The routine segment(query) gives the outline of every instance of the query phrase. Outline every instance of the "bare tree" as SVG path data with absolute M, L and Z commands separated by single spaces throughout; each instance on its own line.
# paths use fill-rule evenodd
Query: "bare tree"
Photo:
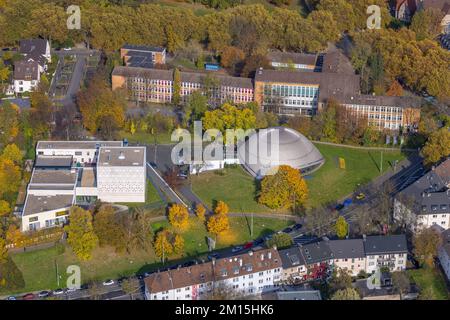
M 308 212 L 307 211 L 305 226 L 308 231 L 312 234 L 319 236 L 326 235 L 332 233 L 334 228 L 334 225 L 338 215 L 335 211 L 330 212 L 330 211 L 323 207 L 317 207 Z
M 409 292 L 410 288 L 410 280 L 406 272 L 402 271 L 400 271 L 392 273 L 392 277 L 393 287 L 398 293 L 399 291 L 400 297 L 401 297 Z

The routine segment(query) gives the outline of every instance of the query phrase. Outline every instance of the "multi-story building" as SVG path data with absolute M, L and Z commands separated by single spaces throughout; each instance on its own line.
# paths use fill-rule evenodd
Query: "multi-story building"
M 379 269 L 384 268 L 388 268 L 391 272 L 405 270 L 406 268 L 408 248 L 405 235 L 390 235 L 386 236 L 364 236 L 364 250 L 366 258 L 366 273 L 374 273 Z
M 331 250 L 333 254 L 333 260 L 334 268 L 342 270 L 348 272 L 351 276 L 356 276 L 362 271 L 366 271 L 366 258 L 364 248 L 364 244 L 362 239 L 347 239 L 343 240 L 333 240 L 329 241 L 329 245 Z
M 120 50 L 121 58 L 124 62 L 126 66 L 148 68 L 152 68 L 156 65 L 160 65 L 165 64 L 166 60 L 166 49 L 162 47 L 152 47 L 148 46 L 130 45 L 128 44 L 123 46 Z
M 63 224 L 67 221 L 70 208 L 74 205 L 85 206 L 91 204 L 97 199 L 106 202 L 145 202 L 146 188 L 146 147 L 123 147 L 122 143 L 94 141 L 85 142 L 40 141 L 38 143 L 36 159 L 30 182 L 27 188 L 27 194 L 22 214 L 22 231 L 36 230 Z
M 147 300 L 199 300 L 204 299 L 211 295 L 214 290 L 222 290 L 231 292 L 239 296 L 258 296 L 264 293 L 276 290 L 278 284 L 281 280 L 282 268 L 280 257 L 276 249 L 272 248 L 255 251 L 250 251 L 247 253 L 231 257 L 214 260 L 210 262 L 200 264 L 188 267 L 154 273 L 145 279 L 145 293 Z
M 349 110 L 352 114 L 366 122 L 367 125 L 380 130 L 398 130 L 401 128 L 413 130 L 417 128 L 420 118 L 420 100 L 410 97 L 377 96 L 371 95 L 354 95 L 356 96 L 336 97 L 334 98 Z
M 35 61 L 31 59 L 26 60 L 21 60 L 14 63 L 13 85 L 15 93 L 21 93 L 34 91 L 37 87 L 40 81 L 40 77 L 39 64 Z
M 441 266 L 448 280 L 450 280 L 450 229 L 447 229 L 441 234 L 442 238 L 442 243 L 440 247 L 438 249 L 438 256 L 440 263 Z
M 309 54 L 289 52 L 273 51 L 266 55 L 270 62 L 272 67 L 277 68 L 283 68 L 296 69 L 304 71 L 313 71 L 316 67 L 317 55 L 313 54 Z
M 237 104 L 246 103 L 253 101 L 253 87 L 252 80 L 248 78 L 234 77 L 218 74 L 191 72 L 180 72 L 180 95 L 182 103 L 186 103 L 190 95 L 195 91 L 201 91 L 208 95 L 210 99 L 210 103 L 219 104 L 229 101 Z M 112 77 L 112 89 L 124 88 L 128 90 L 131 99 L 136 101 L 160 103 L 169 103 L 173 100 L 174 86 L 174 74 L 173 70 L 165 70 L 126 67 L 116 67 L 113 72 Z
M 394 219 L 405 221 L 407 225 L 412 231 L 416 231 L 436 225 L 444 229 L 450 228 L 450 157 L 436 166 L 398 193 L 395 198 L 394 203 Z

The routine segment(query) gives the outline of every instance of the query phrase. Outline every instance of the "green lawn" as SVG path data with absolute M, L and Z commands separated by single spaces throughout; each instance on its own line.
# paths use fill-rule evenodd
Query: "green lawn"
M 320 169 L 307 178 L 309 190 L 309 200 L 308 205 L 312 207 L 330 202 L 335 201 L 345 196 L 355 190 L 359 184 L 363 184 L 367 183 L 380 175 L 380 165 L 381 155 L 380 151 L 371 151 L 319 144 L 315 144 L 318 149 L 324 157 L 326 162 Z M 391 163 L 395 160 L 401 160 L 406 157 L 398 151 L 387 152 L 383 151 L 383 173 L 391 169 Z M 345 159 L 345 169 L 339 169 L 337 157 L 341 157 Z
M 68 247 L 59 246 L 30 252 L 11 254 L 12 258 L 23 274 L 26 286 L 20 293 L 48 289 L 55 289 L 59 287 L 65 287 L 67 277 L 66 270 L 69 265 L 78 265 L 81 269 L 82 284 L 95 280 L 116 279 L 120 277 L 154 269 L 159 266 L 158 260 L 154 254 L 153 250 L 132 252 L 131 254 L 116 254 L 112 248 L 98 248 L 94 250 L 92 261 L 80 262 Z M 231 230 L 218 238 L 217 249 L 244 243 L 268 233 L 282 229 L 294 222 L 281 219 L 255 218 L 253 223 L 254 237 L 250 235 L 249 224 L 251 220 L 244 217 L 230 217 Z M 168 259 L 175 260 L 201 254 L 205 254 L 207 250 L 206 240 L 207 232 L 205 226 L 193 217 L 190 224 L 190 229 L 183 233 L 186 252 L 183 256 L 174 256 Z M 166 221 L 153 224 L 153 229 L 157 230 L 163 227 L 170 227 Z M 57 268 L 61 277 L 59 286 L 57 282 Z
M 225 202 L 230 208 L 230 212 L 269 212 L 271 210 L 264 206 L 257 203 L 255 199 L 256 195 L 256 187 L 254 179 L 240 167 L 236 168 L 228 168 L 223 171 L 213 171 L 202 173 L 197 176 L 192 176 L 192 186 L 193 190 L 210 208 L 214 207 L 214 202 L 221 200 Z M 222 172 L 222 175 L 218 173 Z
M 217 238 L 216 249 L 220 249 L 245 243 L 252 240 L 268 234 L 282 229 L 294 223 L 295 222 L 289 220 L 253 217 L 253 237 L 250 233 L 251 227 L 251 217 L 230 217 L 230 230 Z M 191 218 L 189 228 L 186 232 L 181 233 L 185 241 L 185 253 L 182 257 L 197 256 L 206 253 L 208 250 L 206 236 L 215 237 L 207 232 L 205 225 L 196 218 Z M 162 221 L 152 225 L 155 232 L 163 228 L 168 228 L 176 232 L 179 232 L 173 229 L 167 221 Z
M 153 134 L 142 132 L 137 132 L 133 135 L 130 133 L 122 130 L 119 134 L 121 139 L 127 139 L 129 143 L 151 144 L 155 144 L 155 138 Z M 156 134 L 156 143 L 158 144 L 171 144 L 175 142 L 171 142 L 171 133 L 162 133 L 160 134 Z
M 426 294 L 428 298 L 434 298 L 430 300 L 449 300 L 449 295 L 443 275 L 438 269 L 425 268 L 413 270 L 409 270 L 408 273 L 413 281 L 418 285 L 422 293 Z
M 356 189 L 361 184 L 367 183 L 380 175 L 380 151 L 372 151 L 316 144 L 317 147 L 326 160 L 325 164 L 317 171 L 306 178 L 309 189 L 309 198 L 307 206 L 312 207 L 339 200 Z M 233 212 L 272 212 L 268 208 L 257 203 L 256 198 L 256 186 L 253 178 L 241 168 L 227 168 L 222 175 L 217 172 L 206 172 L 192 178 L 193 191 L 210 207 L 215 201 L 222 200 L 227 203 Z M 384 152 L 383 153 L 383 173 L 391 169 L 391 163 L 395 160 L 402 160 L 405 156 L 397 151 Z M 337 163 L 338 156 L 344 158 L 346 163 L 346 169 L 340 169 Z

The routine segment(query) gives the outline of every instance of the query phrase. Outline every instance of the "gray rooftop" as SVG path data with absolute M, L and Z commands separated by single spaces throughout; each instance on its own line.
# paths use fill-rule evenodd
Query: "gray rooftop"
M 148 79 L 153 80 L 160 80 L 173 81 L 173 71 L 171 70 L 155 69 L 138 67 L 126 66 L 116 66 L 113 71 L 112 75 L 127 77 L 132 78 L 130 77 L 135 77 Z
M 73 158 L 72 156 L 52 156 L 38 155 L 35 162 L 35 167 L 50 167 L 54 168 L 63 167 L 68 167 L 70 168 L 72 164 Z
M 99 155 L 98 166 L 145 166 L 146 147 L 101 147 L 99 150 Z
M 36 149 L 73 149 L 77 150 L 82 149 L 95 149 L 101 147 L 101 146 L 120 147 L 123 145 L 123 141 L 38 141 Z
M 282 291 L 276 292 L 277 298 L 277 300 L 322 300 L 321 295 L 319 290 L 301 290 L 297 291 Z
M 71 207 L 74 201 L 74 195 L 59 195 L 45 196 L 27 195 L 27 196 L 23 213 L 24 216 L 35 214 L 48 211 L 66 208 Z
M 321 241 L 318 242 L 307 244 L 300 247 L 301 251 L 306 262 L 306 264 L 311 264 L 320 262 L 324 262 L 328 260 L 334 259 L 334 256 L 331 250 L 329 245 L 329 241 Z
M 69 169 L 35 169 L 33 172 L 30 183 L 30 185 L 39 184 L 60 184 L 75 185 L 77 178 L 77 173 L 73 172 Z
M 164 52 L 166 48 L 162 47 L 157 47 L 141 45 L 136 45 L 126 44 L 121 48 L 125 49 L 138 51 L 149 52 Z
M 397 197 L 397 200 L 402 202 L 406 205 L 409 205 L 402 199 L 413 199 L 414 202 L 413 211 L 418 214 L 445 214 L 450 213 L 450 158 L 449 158 L 430 171 L 429 171 L 410 185 L 401 191 Z
M 353 95 L 349 96 L 335 96 L 335 99 L 344 104 L 355 104 L 359 105 L 380 106 L 394 106 L 402 108 L 419 108 L 422 103 L 421 99 L 410 97 L 402 96 L 398 97 L 394 96 L 385 96 L 363 95 Z
M 21 54 L 25 54 L 34 56 L 41 55 L 46 55 L 47 40 L 43 39 L 23 39 L 25 40 L 20 40 L 20 47 L 19 51 Z
M 280 256 L 283 268 L 291 268 L 293 267 L 305 265 L 305 261 L 303 257 L 299 247 L 291 247 L 291 248 L 280 250 L 278 251 Z
M 361 258 L 365 257 L 363 239 L 347 239 L 343 240 L 329 240 L 329 246 L 334 256 L 334 258 L 338 259 L 349 258 L 349 259 L 354 258 Z
M 29 59 L 27 60 L 21 60 L 14 63 L 14 79 L 17 80 L 24 80 L 29 81 L 34 80 L 38 80 L 39 76 L 39 67 L 38 62 L 34 61 L 34 60 Z
M 375 236 L 367 236 L 364 242 L 364 247 L 366 255 L 382 254 L 405 253 L 407 252 L 407 245 L 406 236 L 402 234 L 403 235 L 397 235 Z

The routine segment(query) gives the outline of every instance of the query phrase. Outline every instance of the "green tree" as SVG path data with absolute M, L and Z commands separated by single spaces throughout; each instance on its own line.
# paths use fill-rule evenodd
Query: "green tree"
M 292 238 L 289 234 L 283 233 L 279 233 L 274 235 L 273 235 L 271 239 L 270 239 L 266 242 L 267 246 L 267 247 L 271 247 L 275 246 L 279 249 L 287 248 L 291 246 L 293 244 L 293 240 Z
M 70 209 L 69 221 L 69 225 L 65 226 L 64 228 L 67 233 L 68 243 L 78 258 L 83 261 L 90 260 L 92 256 L 92 252 L 98 244 L 98 238 L 94 232 L 94 228 L 92 222 L 92 215 L 90 211 L 75 206 Z
M 353 288 L 347 288 L 345 289 L 339 290 L 337 291 L 331 296 L 331 300 L 360 300 L 361 298 L 358 292 Z
M 348 224 L 343 216 L 339 216 L 336 222 L 335 227 L 335 231 L 337 236 L 341 239 L 345 238 L 347 236 L 348 232 Z
M 188 120 L 192 120 L 195 121 L 200 120 L 208 109 L 208 98 L 204 95 L 200 92 L 202 91 L 196 90 L 198 91 L 195 91 L 190 95 L 188 99 L 187 110 L 187 115 L 189 115 Z
M 443 18 L 443 15 L 440 9 L 434 8 L 428 8 L 424 10 L 418 10 L 414 15 L 411 21 L 410 27 L 416 34 L 416 39 L 418 40 L 431 39 L 435 39 L 437 35 L 441 32 L 441 22 Z
M 177 67 L 176 69 L 175 67 L 173 78 L 174 76 L 173 91 L 173 97 L 172 101 L 174 104 L 175 105 L 179 105 L 181 102 L 181 74 Z

